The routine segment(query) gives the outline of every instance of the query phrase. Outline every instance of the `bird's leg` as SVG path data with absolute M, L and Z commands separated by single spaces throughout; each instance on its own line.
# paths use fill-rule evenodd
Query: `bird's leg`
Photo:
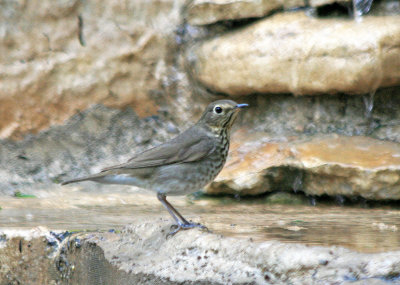
M 158 199 L 168 211 L 172 217 L 173 217 L 177 224 L 176 229 L 169 233 L 168 236 L 171 236 L 175 234 L 182 229 L 188 229 L 192 228 L 197 227 L 204 229 L 208 229 L 206 227 L 198 223 L 193 223 L 189 222 L 171 205 L 166 199 L 166 198 L 165 194 L 159 193 L 157 193 L 157 197 Z
M 176 210 L 166 201 L 166 196 L 164 194 L 158 193 L 157 192 L 157 197 L 158 199 L 167 210 L 177 223 L 178 224 L 182 223 L 181 222 L 175 213 Z M 179 216 L 182 218 L 183 218 L 180 214 Z
M 170 208 L 180 219 L 183 223 L 184 224 L 189 224 L 189 223 L 175 208 L 166 200 L 166 196 L 164 194 L 164 201 L 168 208 Z

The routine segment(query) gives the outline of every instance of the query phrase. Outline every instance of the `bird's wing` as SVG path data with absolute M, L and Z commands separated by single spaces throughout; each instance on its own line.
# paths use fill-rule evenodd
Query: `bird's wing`
M 151 167 L 172 164 L 178 163 L 193 162 L 201 159 L 209 155 L 214 150 L 215 146 L 211 138 L 204 136 L 201 137 L 197 136 L 190 136 L 190 132 L 187 136 L 179 136 L 171 141 L 138 154 L 127 162 L 126 163 L 106 168 L 101 171 L 125 168 L 133 169 Z

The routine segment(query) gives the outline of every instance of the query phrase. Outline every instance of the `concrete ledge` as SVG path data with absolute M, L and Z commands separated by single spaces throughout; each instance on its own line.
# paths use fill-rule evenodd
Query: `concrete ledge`
M 134 284 L 204 284 L 268 284 L 272 283 L 317 284 L 348 283 L 360 280 L 369 280 L 379 284 L 389 280 L 398 280 L 400 273 L 400 251 L 374 254 L 362 254 L 339 247 L 311 247 L 299 244 L 288 244 L 272 241 L 257 243 L 249 239 L 227 238 L 195 229 L 179 233 L 173 237 L 166 239 L 166 234 L 169 230 L 170 224 L 166 221 L 159 220 L 149 223 L 128 226 L 120 233 L 76 233 L 68 236 L 60 234 L 50 234 L 48 230 L 42 229 L 16 233 L 11 230 L 1 232 L 0 248 L 0 281 L 7 283 L 19 282 L 23 284 L 34 281 L 38 284 Z

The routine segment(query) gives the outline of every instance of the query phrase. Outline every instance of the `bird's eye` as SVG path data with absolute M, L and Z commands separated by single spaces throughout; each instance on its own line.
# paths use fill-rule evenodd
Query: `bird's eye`
M 215 112 L 219 114 L 222 113 L 223 110 L 222 109 L 220 106 L 216 106 L 214 109 Z

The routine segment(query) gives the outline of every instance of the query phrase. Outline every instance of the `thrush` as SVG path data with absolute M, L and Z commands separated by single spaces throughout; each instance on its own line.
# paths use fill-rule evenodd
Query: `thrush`
M 150 190 L 156 192 L 159 200 L 176 222 L 175 229 L 168 234 L 173 235 L 181 229 L 188 229 L 196 227 L 205 228 L 203 225 L 187 221 L 165 198 L 169 195 L 184 195 L 198 191 L 212 181 L 222 169 L 227 158 L 230 141 L 230 131 L 240 109 L 249 105 L 239 104 L 231 100 L 219 100 L 208 105 L 197 123 L 170 141 L 135 155 L 125 163 L 109 167 L 96 174 L 62 182 L 62 185 L 84 181 L 91 181 L 109 184 L 131 185 Z

